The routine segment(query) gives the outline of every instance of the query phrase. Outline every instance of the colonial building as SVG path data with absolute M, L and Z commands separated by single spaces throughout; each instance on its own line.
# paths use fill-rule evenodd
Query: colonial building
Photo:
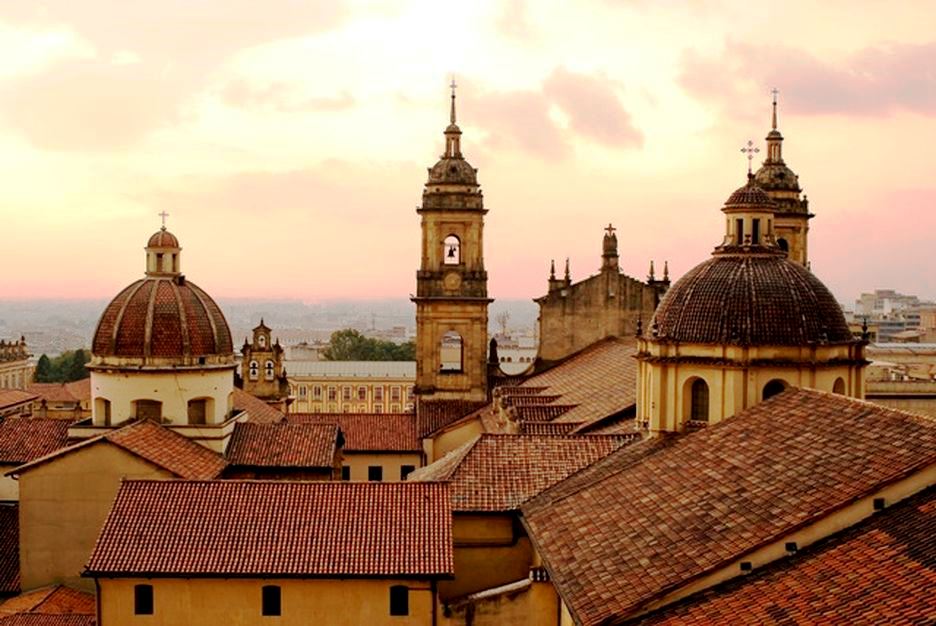
M 29 362 L 29 355 L 24 336 L 16 341 L 0 340 L 0 389 L 13 389 L 24 390 L 32 381 L 33 367 Z
M 785 163 L 782 153 L 783 136 L 778 129 L 777 118 L 777 92 L 775 89 L 772 107 L 772 120 L 771 129 L 766 138 L 767 146 L 767 157 L 755 175 L 756 184 L 777 204 L 774 213 L 774 228 L 777 247 L 787 253 L 789 259 L 803 266 L 808 266 L 808 242 L 809 220 L 815 216 L 810 213 L 808 199 L 802 192 L 797 176 Z
M 414 407 L 414 386 L 416 379 L 416 363 L 407 361 L 288 361 L 288 380 L 293 400 L 289 409 L 289 413 L 392 413 L 411 412 Z
M 557 278 L 554 261 L 551 265 L 547 294 L 534 300 L 539 306 L 539 359 L 548 362 L 557 361 L 607 337 L 631 337 L 636 333 L 638 321 L 650 319 L 662 295 L 669 286 L 668 268 L 664 268 L 662 280 L 656 279 L 652 263 L 649 277 L 646 283 L 626 275 L 620 270 L 617 234 L 610 223 L 602 241 L 602 261 L 599 273 L 576 283 L 572 283 L 570 267 L 567 260 L 564 278 Z
M 855 339 L 834 296 L 806 267 L 789 259 L 777 243 L 774 220 L 778 206 L 757 184 L 750 172 L 747 184 L 733 192 L 724 205 L 727 235 L 709 259 L 686 273 L 664 296 L 649 326 L 645 326 L 639 341 L 638 419 L 641 427 L 653 433 L 678 431 L 690 426 L 717 422 L 793 386 L 820 389 L 857 398 L 864 398 L 864 341 Z
M 260 324 L 253 329 L 251 341 L 246 340 L 241 350 L 241 365 L 240 380 L 241 386 L 246 392 L 267 402 L 279 410 L 285 412 L 289 395 L 289 386 L 284 365 L 284 350 L 278 340 L 274 341 L 272 337 L 272 331 L 261 318 Z
M 428 399 L 484 401 L 488 395 L 487 355 L 488 343 L 488 314 L 487 273 L 484 266 L 483 235 L 485 209 L 476 171 L 465 159 L 460 148 L 461 129 L 456 125 L 454 82 L 449 124 L 445 131 L 445 150 L 440 159 L 429 171 L 421 206 L 417 211 L 421 218 L 421 262 L 417 277 L 417 292 L 413 300 L 416 305 L 416 394 Z
M 77 420 L 91 416 L 91 403 L 90 378 L 66 383 L 31 383 L 26 390 L 39 396 L 34 413 L 39 417 L 45 417 L 69 420 Z

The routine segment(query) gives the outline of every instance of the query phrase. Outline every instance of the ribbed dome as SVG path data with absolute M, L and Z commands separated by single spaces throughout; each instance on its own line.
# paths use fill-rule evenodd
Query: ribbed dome
M 120 292 L 106 308 L 99 321 L 92 344 L 92 356 L 98 361 L 112 357 L 143 360 L 139 365 L 170 365 L 179 366 L 233 363 L 233 345 L 229 327 L 218 305 L 201 289 L 180 277 L 167 277 L 150 277 L 136 281 Z
M 160 248 L 180 248 L 179 243 L 177 238 L 170 232 L 164 229 L 161 229 L 152 235 L 147 243 L 147 247 Z
M 461 158 L 456 158 L 442 157 L 433 167 L 429 169 L 429 175 L 428 184 L 448 184 L 477 185 L 477 171 L 465 160 Z
M 780 254 L 717 254 L 689 271 L 667 292 L 656 311 L 651 327 L 654 340 L 690 343 L 765 346 L 807 345 L 811 343 L 848 343 L 854 341 L 841 308 L 832 294 L 812 273 Z
M 746 185 L 734 191 L 729 197 L 725 203 L 725 207 L 763 207 L 776 208 L 775 202 L 767 195 L 765 191 L 755 184 L 753 176 Z

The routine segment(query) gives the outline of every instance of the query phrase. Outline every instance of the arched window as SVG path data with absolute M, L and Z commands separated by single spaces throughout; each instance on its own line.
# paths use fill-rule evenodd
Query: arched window
M 774 379 L 765 384 L 762 394 L 762 399 L 766 400 L 784 391 L 787 387 L 787 383 L 780 379 Z
M 258 345 L 261 349 L 266 347 L 266 339 L 265 335 L 261 334 L 258 337 Z
M 112 421 L 111 412 L 111 401 L 102 397 L 95 398 L 95 410 L 98 423 L 106 426 L 110 426 Z
M 249 364 L 249 380 L 258 380 L 259 376 L 259 365 L 257 361 L 252 360 Z
M 265 379 L 269 381 L 274 380 L 274 362 L 271 360 L 267 360 L 265 363 Z
M 460 257 L 460 241 L 458 237 L 454 235 L 449 235 L 444 239 L 443 260 L 444 265 L 457 265 L 461 262 Z
M 463 341 L 460 335 L 452 330 L 443 335 L 440 348 L 440 371 L 444 373 L 454 373 L 463 371 Z
M 209 410 L 209 399 L 201 398 L 197 399 L 189 400 L 187 404 L 187 411 L 188 423 L 194 425 L 203 425 L 207 423 L 207 417 Z
M 709 417 L 709 388 L 707 384 L 704 380 L 698 378 L 692 381 L 690 388 L 689 419 L 692 421 L 708 421 Z
M 788 253 L 789 251 L 789 245 L 786 239 L 785 239 L 781 237 L 777 239 L 777 243 L 781 250 Z
M 841 395 L 846 395 L 846 386 L 845 382 L 843 378 L 840 377 L 835 380 L 833 387 L 833 393 Z
M 153 400 L 141 399 L 133 401 L 134 417 L 141 420 L 149 420 L 161 422 L 162 416 L 161 410 L 162 406 L 161 402 Z

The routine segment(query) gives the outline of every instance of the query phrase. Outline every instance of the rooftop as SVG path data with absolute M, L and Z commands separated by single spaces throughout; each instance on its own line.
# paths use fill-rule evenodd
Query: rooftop
M 95 595 L 60 585 L 56 585 L 32 590 L 11 598 L 0 604 L 0 626 L 22 625 L 63 626 L 89 626 L 93 624 L 96 611 Z M 6 621 L 11 616 L 17 616 L 19 620 Z M 37 616 L 43 616 L 45 621 L 40 620 Z
M 291 414 L 286 418 L 290 423 L 307 424 L 338 424 L 344 437 L 343 451 L 348 452 L 423 452 L 422 444 L 416 433 L 416 416 L 411 413 L 395 414 L 389 413 L 379 414 L 335 413 L 315 413 L 311 414 Z
M 86 378 L 78 381 L 65 383 L 33 383 L 28 386 L 27 391 L 36 395 L 50 403 L 56 402 L 57 403 L 65 402 L 70 403 L 86 402 L 90 400 L 91 396 L 90 383 L 90 378 Z
M 13 407 L 31 402 L 37 400 L 38 396 L 34 393 L 26 391 L 14 389 L 0 389 L 0 409 Z
M 20 589 L 19 536 L 19 503 L 0 502 L 0 594 L 18 593 Z
M 261 423 L 237 423 L 227 450 L 227 458 L 230 465 L 257 467 L 298 468 L 332 468 L 335 464 L 335 456 L 339 434 L 338 426 L 333 423 L 291 423 L 282 422 L 273 424 Z
M 203 576 L 236 577 L 279 576 L 302 577 L 449 577 L 453 572 L 451 517 L 448 486 L 440 483 L 383 483 L 253 481 L 124 481 L 86 569 L 89 575 Z
M 284 419 L 284 414 L 280 411 L 274 408 L 262 400 L 239 388 L 235 387 L 233 393 L 233 408 L 235 412 L 239 412 L 244 411 L 248 413 L 248 421 L 255 423 L 273 423 L 278 422 Z
M 26 463 L 65 447 L 68 443 L 68 429 L 70 424 L 69 420 L 30 418 L 15 418 L 9 417 L 0 422 L 0 464 L 17 464 Z

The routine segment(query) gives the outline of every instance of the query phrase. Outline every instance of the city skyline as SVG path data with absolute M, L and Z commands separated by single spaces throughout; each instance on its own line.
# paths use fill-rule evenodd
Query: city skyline
M 143 246 L 164 212 L 183 247 L 183 272 L 220 298 L 294 298 L 305 301 L 404 297 L 414 291 L 419 245 L 418 205 L 427 170 L 442 150 L 448 103 L 446 86 L 455 74 L 465 156 L 479 173 L 488 208 L 485 251 L 494 298 L 531 298 L 544 293 L 550 260 L 570 257 L 574 280 L 598 272 L 602 229 L 611 221 L 619 231 L 622 270 L 642 280 L 651 260 L 668 262 L 675 279 L 707 256 L 723 235 L 721 203 L 743 181 L 747 163 L 738 150 L 751 138 L 761 149 L 770 121 L 770 90 L 778 87 L 785 160 L 799 176 L 813 211 L 810 251 L 813 269 L 841 301 L 850 304 L 861 291 L 884 286 L 930 298 L 936 296 L 929 232 L 936 230 L 935 192 L 922 138 L 936 130 L 936 79 L 917 70 L 936 59 L 936 46 L 922 16 L 934 10 L 922 2 L 893 6 L 792 3 L 774 9 L 735 2 L 686 2 L 682 12 L 642 2 L 594 2 L 576 9 L 515 1 L 461 8 L 425 3 L 348 2 L 311 7 L 284 2 L 261 11 L 250 2 L 235 3 L 222 19 L 213 8 L 177 3 L 151 8 L 100 0 L 77 9 L 64 1 L 5 7 L 0 14 L 0 49 L 11 62 L 0 74 L 0 161 L 7 175 L 0 215 L 11 234 L 6 252 L 19 268 L 0 283 L 2 298 L 108 298 L 143 272 Z

